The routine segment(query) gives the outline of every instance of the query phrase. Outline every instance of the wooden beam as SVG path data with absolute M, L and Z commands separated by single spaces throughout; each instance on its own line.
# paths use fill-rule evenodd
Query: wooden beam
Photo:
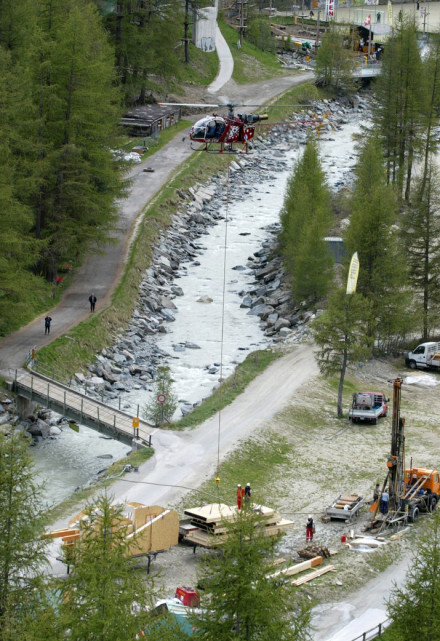
M 335 571 L 333 565 L 329 565 L 325 567 L 314 571 L 302 577 L 291 582 L 291 585 L 298 586 L 310 581 L 326 573 L 331 571 Z

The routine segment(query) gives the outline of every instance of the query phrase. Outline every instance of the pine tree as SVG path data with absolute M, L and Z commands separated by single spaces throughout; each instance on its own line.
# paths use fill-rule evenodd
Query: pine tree
M 152 604 L 141 573 L 135 569 L 135 559 L 129 555 L 130 540 L 127 541 L 127 522 L 124 516 L 122 506 L 113 506 L 109 497 L 100 496 L 96 502 L 85 509 L 86 517 L 81 522 L 81 535 L 70 552 L 69 560 L 74 563 L 66 580 L 59 582 L 58 588 L 63 595 L 59 622 L 62 630 L 69 630 L 69 639 L 76 641 L 94 640 L 105 641 L 117 641 L 135 639 L 137 634 L 148 625 L 150 621 L 146 606 Z
M 331 213 L 329 191 L 325 183 L 324 175 L 319 158 L 316 142 L 310 139 L 301 158 L 297 163 L 288 184 L 281 214 L 282 231 L 281 235 L 282 249 L 286 267 L 291 277 L 294 296 L 297 300 L 305 298 L 317 300 L 326 294 L 330 282 L 333 276 L 332 269 L 333 261 L 324 238 L 328 234 L 331 224 Z
M 209 641 L 230 641 L 234 639 L 246 641 L 305 641 L 309 639 L 309 612 L 297 594 L 292 594 L 291 586 L 268 577 L 273 573 L 274 540 L 262 531 L 263 518 L 251 509 L 238 510 L 234 521 L 225 523 L 227 537 L 220 554 L 206 555 L 202 561 L 201 580 L 207 587 L 210 593 L 208 603 L 204 603 L 203 613 L 200 619 L 194 619 L 193 623 L 197 631 L 197 639 Z
M 401 589 L 396 586 L 392 589 L 391 596 L 387 603 L 388 616 L 393 620 L 390 632 L 390 639 L 410 641 L 417 641 L 421 639 L 428 641 L 437 641 L 440 637 L 440 620 L 438 616 L 438 611 L 440 604 L 440 515 L 437 513 L 427 520 L 420 535 L 420 539 L 414 549 L 413 557 L 408 567 L 405 582 Z
M 330 296 L 327 310 L 313 323 L 313 334 L 315 342 L 319 348 L 315 355 L 321 374 L 325 376 L 339 376 L 337 404 L 337 414 L 339 419 L 343 417 L 342 399 L 344 382 L 347 366 L 351 363 L 367 359 L 371 355 L 372 340 L 368 333 L 372 304 L 362 296 L 356 293 L 347 295 L 344 289 L 339 289 Z
M 369 334 L 385 351 L 397 337 L 403 337 L 411 328 L 412 318 L 407 312 L 411 304 L 411 297 L 406 285 L 406 263 L 396 223 L 397 215 L 397 205 L 392 185 L 387 185 L 380 144 L 375 137 L 365 140 L 355 171 L 356 180 L 350 202 L 351 213 L 350 224 L 345 233 L 344 240 L 349 257 L 357 250 L 361 267 L 358 280 L 357 291 L 372 303 L 372 313 Z
M 14 434 L 7 436 L 0 434 L 0 638 L 4 641 L 14 641 L 18 638 L 24 638 L 25 624 L 39 615 L 44 603 L 44 597 L 40 597 L 42 582 L 42 574 L 46 560 L 45 545 L 40 536 L 43 525 L 43 514 L 41 506 L 41 494 L 35 482 L 28 442 L 23 436 Z

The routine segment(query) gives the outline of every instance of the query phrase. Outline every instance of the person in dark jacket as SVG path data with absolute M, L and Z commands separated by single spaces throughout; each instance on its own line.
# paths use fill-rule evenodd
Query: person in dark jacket
M 95 305 L 97 301 L 97 299 L 93 292 L 89 297 L 90 306 L 90 310 L 91 312 L 95 311 Z
M 250 483 L 247 483 L 247 484 L 244 491 L 244 499 L 245 503 L 248 507 L 250 506 L 252 491 Z
M 306 525 L 306 540 L 307 542 L 313 540 L 314 526 L 312 515 L 309 515 Z
M 49 315 L 47 315 L 44 320 L 45 322 L 45 334 L 50 334 L 50 327 L 52 319 Z

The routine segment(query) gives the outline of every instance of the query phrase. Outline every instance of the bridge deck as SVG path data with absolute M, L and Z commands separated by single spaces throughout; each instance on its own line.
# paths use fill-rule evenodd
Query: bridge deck
M 133 427 L 133 417 L 118 409 L 88 397 L 60 383 L 38 374 L 24 372 L 16 375 L 13 386 L 15 392 L 24 397 L 40 403 L 45 406 L 58 412 L 71 419 L 130 444 L 135 436 L 151 446 L 151 436 L 154 429 L 143 420 L 139 418 L 139 429 L 135 431 Z

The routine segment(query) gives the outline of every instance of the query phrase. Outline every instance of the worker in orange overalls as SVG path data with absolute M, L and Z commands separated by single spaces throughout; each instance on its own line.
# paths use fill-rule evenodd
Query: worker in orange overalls
M 240 511 L 242 507 L 242 503 L 244 495 L 244 490 L 239 483 L 237 486 L 237 507 Z

